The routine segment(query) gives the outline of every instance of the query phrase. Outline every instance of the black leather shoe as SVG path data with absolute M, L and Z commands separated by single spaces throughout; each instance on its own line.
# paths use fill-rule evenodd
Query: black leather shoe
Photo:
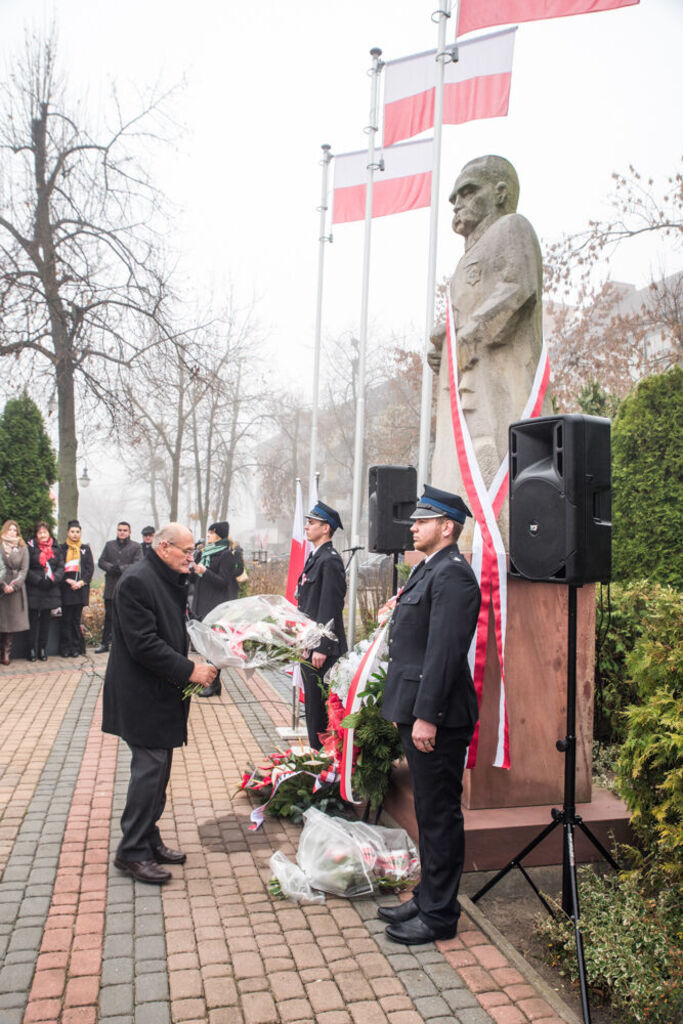
M 101 644 L 95 649 L 95 653 L 99 654 L 101 653 L 105 653 L 109 651 L 109 645 L 105 644 Z
M 137 861 L 127 861 L 116 857 L 114 861 L 114 866 L 124 873 L 128 874 L 136 880 L 148 884 L 163 884 L 172 878 L 172 873 L 159 866 L 155 860 Z
M 32 661 L 30 662 L 35 662 L 37 659 L 36 651 L 32 649 L 29 652 L 27 660 Z
M 154 849 L 153 853 L 156 862 L 160 864 L 184 864 L 187 858 L 185 852 L 171 849 L 162 844 L 161 846 Z
M 218 673 L 213 682 L 209 686 L 204 688 L 195 695 L 202 698 L 203 698 L 221 694 L 222 690 L 222 687 Z
M 47 656 L 46 649 L 42 648 L 39 653 L 39 660 L 43 661 L 47 661 Z
M 409 920 L 389 925 L 386 930 L 386 936 L 395 942 L 406 945 L 419 945 L 455 937 L 457 933 L 457 924 L 448 928 L 433 928 L 426 924 L 418 915 Z
M 395 906 L 379 906 L 377 914 L 378 918 L 391 923 L 399 923 L 415 918 L 420 911 L 417 902 L 414 898 L 410 900 Z

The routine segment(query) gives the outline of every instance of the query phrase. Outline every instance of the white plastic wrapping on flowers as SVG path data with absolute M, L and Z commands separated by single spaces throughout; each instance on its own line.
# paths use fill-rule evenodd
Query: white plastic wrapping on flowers
M 419 878 L 419 859 L 415 845 L 405 830 L 386 828 L 326 815 L 312 806 L 304 814 L 304 826 L 297 853 L 297 861 L 311 886 L 329 893 L 344 897 L 368 895 L 374 892 L 394 890 L 414 884 Z
M 331 691 L 337 695 L 344 705 L 348 697 L 351 684 L 364 656 L 382 627 L 378 627 L 369 637 L 354 645 L 352 649 L 339 658 L 325 676 L 325 681 Z M 377 663 L 372 670 L 386 669 L 388 662 L 388 644 L 386 638 L 377 654 Z
M 201 622 L 194 620 L 188 622 L 187 627 L 194 649 L 219 668 L 237 667 L 252 668 L 298 660 L 303 652 L 317 647 L 323 637 L 335 639 L 330 624 L 317 624 L 281 595 L 255 595 L 250 597 L 222 603 L 210 611 Z
M 281 892 L 287 897 L 298 903 L 313 904 L 325 904 L 325 897 L 323 893 L 314 891 L 301 868 L 286 857 L 282 851 L 278 850 L 270 858 L 269 865 L 280 886 Z

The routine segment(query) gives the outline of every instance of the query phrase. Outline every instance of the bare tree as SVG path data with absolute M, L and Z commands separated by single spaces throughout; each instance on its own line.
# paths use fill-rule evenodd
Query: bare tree
M 114 380 L 118 367 L 126 366 L 168 333 L 163 320 L 167 293 L 166 276 L 159 264 L 159 240 L 154 231 L 161 209 L 160 197 L 141 164 L 147 146 L 168 131 L 159 97 L 132 116 L 125 115 L 114 94 L 111 101 L 115 126 L 96 135 L 88 130 L 84 114 L 67 101 L 65 86 L 58 73 L 55 35 L 45 40 L 27 38 L 24 57 L 0 85 L 0 356 L 28 357 L 47 372 L 58 399 L 59 497 L 60 530 L 78 513 L 76 408 L 78 383 L 112 408 L 116 403 Z M 141 325 L 151 320 L 157 331 Z

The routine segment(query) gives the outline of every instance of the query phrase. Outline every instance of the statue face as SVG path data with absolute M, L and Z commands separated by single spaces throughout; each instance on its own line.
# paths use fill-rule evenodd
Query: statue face
M 475 168 L 470 169 L 466 167 L 457 179 L 450 197 L 454 212 L 452 227 L 455 232 L 466 237 L 472 233 L 484 219 L 492 215 L 496 215 L 505 198 L 505 185 L 501 182 L 494 186 L 483 173 Z

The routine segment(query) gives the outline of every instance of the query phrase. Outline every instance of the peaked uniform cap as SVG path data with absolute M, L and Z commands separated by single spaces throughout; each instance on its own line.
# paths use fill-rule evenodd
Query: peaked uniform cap
M 424 519 L 442 517 L 449 518 L 464 525 L 467 517 L 472 517 L 472 514 L 460 496 L 425 484 L 423 493 L 418 502 L 415 510 L 410 519 Z
M 328 523 L 331 527 L 333 531 L 337 529 L 344 529 L 339 515 L 337 511 L 323 502 L 319 500 L 308 514 L 306 518 L 310 519 L 314 519 Z

